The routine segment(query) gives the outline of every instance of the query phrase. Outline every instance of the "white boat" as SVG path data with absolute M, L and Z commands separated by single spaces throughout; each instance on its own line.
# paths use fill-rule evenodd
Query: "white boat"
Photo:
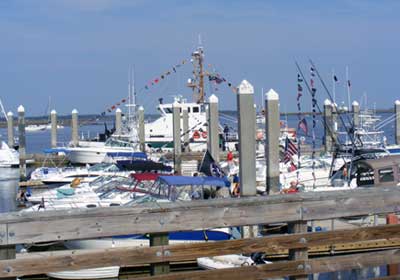
M 45 131 L 47 127 L 47 125 L 45 124 L 30 124 L 32 125 L 28 125 L 25 127 L 25 131 L 28 132 L 34 132 Z
M 116 164 L 110 163 L 99 163 L 92 166 L 86 167 L 67 167 L 61 168 L 41 167 L 34 170 L 31 174 L 31 180 L 39 180 L 46 184 L 65 183 L 71 183 L 73 180 L 80 179 L 80 182 L 88 182 L 92 181 L 99 176 L 124 174 L 125 171 L 121 170 Z
M 19 165 L 19 153 L 14 148 L 10 148 L 5 142 L 0 139 L 0 167 L 18 167 Z
M 53 278 L 66 279 L 105 279 L 114 278 L 118 277 L 120 267 L 118 266 L 111 266 L 113 267 L 108 267 L 96 268 L 80 270 L 55 272 L 47 273 L 48 276 Z
M 197 259 L 197 263 L 201 268 L 209 270 L 220 269 L 240 267 L 247 266 L 252 266 L 257 264 L 261 264 L 254 261 L 252 257 L 238 254 L 230 254 L 228 255 L 217 256 L 211 257 L 203 257 Z M 262 264 L 271 263 L 262 259 Z
M 65 149 L 68 157 L 71 163 L 76 164 L 94 164 L 102 162 L 105 160 L 108 153 L 130 153 L 139 152 L 139 145 L 137 142 L 133 142 L 127 141 L 113 137 L 109 137 L 103 145 L 98 143 L 94 145 L 79 147 L 81 146 L 71 147 L 66 147 Z

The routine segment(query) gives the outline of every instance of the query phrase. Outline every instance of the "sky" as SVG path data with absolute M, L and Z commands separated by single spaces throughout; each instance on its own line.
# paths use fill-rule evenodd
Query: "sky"
M 135 66 L 135 84 L 138 94 L 137 103 L 144 106 L 146 112 L 155 113 L 158 98 L 163 97 L 165 102 L 172 101 L 173 96 L 180 94 L 191 100 L 190 90 L 184 86 L 192 71 L 189 63 L 145 91 L 143 87 L 185 59 L 190 59 L 190 54 L 198 45 L 199 33 L 205 50 L 206 68 L 214 70 L 235 86 L 245 79 L 255 87 L 255 102 L 261 105 L 262 93 L 272 88 L 280 95 L 281 111 L 296 111 L 297 70 L 295 64 L 296 60 L 308 79 L 310 66 L 308 60 L 314 61 L 330 91 L 332 87 L 332 70 L 339 79 L 336 90 L 337 103 L 347 102 L 345 67 L 348 66 L 351 83 L 351 100 L 362 100 L 362 107 L 367 101 L 368 107 L 387 108 L 392 107 L 395 100 L 400 98 L 400 84 L 397 79 L 400 66 L 400 36 L 400 1 L 394 0 L 283 1 L 259 0 L 238 1 L 234 0 L 201 1 L 169 0 L 0 0 L 0 97 L 7 111 L 15 112 L 19 104 L 24 105 L 28 116 L 44 115 L 50 95 L 52 109 L 56 109 L 59 114 L 68 114 L 75 108 L 82 114 L 99 114 L 128 95 L 128 71 L 130 64 Z M 206 83 L 206 95 L 214 93 L 218 96 L 221 109 L 236 109 L 236 96 L 225 83 L 218 85 L 218 90 Z M 320 103 L 328 97 L 321 84 L 316 82 L 317 96 Z M 302 100 L 302 110 L 311 111 L 309 93 L 304 93 Z

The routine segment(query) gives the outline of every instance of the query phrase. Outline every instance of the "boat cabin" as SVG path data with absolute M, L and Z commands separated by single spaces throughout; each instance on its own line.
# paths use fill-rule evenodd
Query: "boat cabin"
M 400 184 L 400 155 L 395 155 L 391 156 L 386 156 L 378 158 L 370 159 L 361 159 L 353 162 L 350 172 L 350 186 L 364 187 L 368 187 L 375 186 L 373 187 L 388 186 L 395 186 Z M 337 180 L 341 178 L 340 177 L 344 178 L 349 167 L 349 163 L 347 165 L 341 168 L 331 179 Z

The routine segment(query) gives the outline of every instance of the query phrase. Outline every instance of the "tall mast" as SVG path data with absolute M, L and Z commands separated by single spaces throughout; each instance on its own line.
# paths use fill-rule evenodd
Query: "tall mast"
M 351 103 L 350 98 L 351 100 L 350 95 L 350 86 L 349 73 L 349 69 L 347 65 L 346 67 L 346 85 L 347 89 L 348 101 L 348 110 L 350 110 Z
M 203 64 L 204 62 L 204 51 L 202 46 L 201 45 L 201 38 L 199 35 L 199 45 L 197 49 L 192 53 L 192 60 L 191 60 L 194 68 L 193 73 L 193 78 L 188 80 L 188 87 L 192 88 L 193 94 L 195 99 L 197 103 L 204 103 L 205 94 L 204 87 L 204 75 L 205 77 Z

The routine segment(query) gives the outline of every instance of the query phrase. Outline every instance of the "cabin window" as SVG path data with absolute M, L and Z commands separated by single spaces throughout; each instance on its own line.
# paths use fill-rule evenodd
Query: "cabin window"
M 193 113 L 199 113 L 199 107 L 193 107 Z
M 165 109 L 166 113 L 172 113 L 172 108 L 167 108 Z
M 191 111 L 191 108 L 189 106 L 187 109 L 188 113 L 192 112 Z
M 385 168 L 381 169 L 378 171 L 379 177 L 379 181 L 382 182 L 392 182 L 394 181 L 394 177 L 393 168 L 391 167 L 389 168 Z

